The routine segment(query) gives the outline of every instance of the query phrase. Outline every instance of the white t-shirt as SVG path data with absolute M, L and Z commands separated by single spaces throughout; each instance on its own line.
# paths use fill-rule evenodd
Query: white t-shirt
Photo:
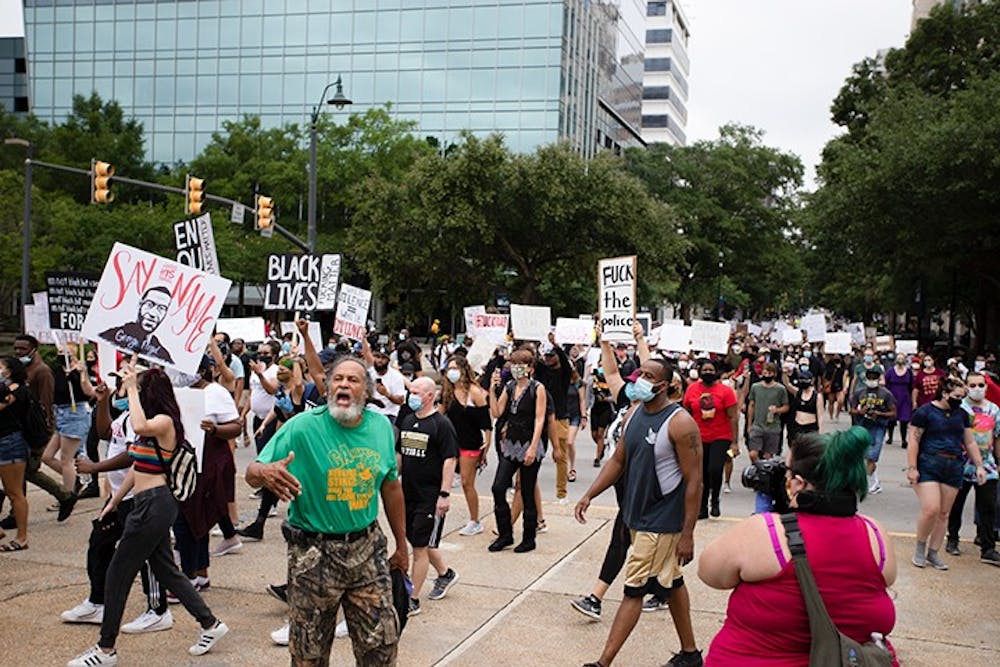
M 260 379 L 256 373 L 252 373 L 250 379 L 250 404 L 253 414 L 260 419 L 266 418 L 268 414 L 274 406 L 275 399 L 273 394 L 270 394 L 264 389 Z M 271 384 L 277 384 L 278 364 L 273 364 L 263 371 L 263 375 Z
M 394 396 L 405 396 L 406 392 L 404 377 L 399 371 L 389 366 L 384 375 L 379 375 L 377 371 L 373 367 L 369 367 L 368 371 L 373 381 L 381 381 L 390 394 Z M 371 409 L 389 417 L 396 417 L 400 409 L 400 405 L 393 402 L 376 390 L 373 398 L 377 399 L 386 404 L 384 408 L 374 404 L 367 406 Z
M 204 395 L 205 414 L 203 418 L 213 420 L 216 424 L 220 424 L 237 420 L 239 416 L 233 397 L 222 385 L 213 382 L 206 385 L 203 391 Z
M 245 371 L 243 363 L 238 356 L 232 355 L 229 365 L 229 369 L 233 372 L 235 381 L 236 380 L 245 378 Z
M 129 419 L 129 412 L 125 411 L 114 420 L 111 425 L 111 437 L 109 441 L 106 458 L 111 459 L 127 451 L 129 445 L 135 440 L 136 436 Z M 109 471 L 107 477 L 113 495 L 123 484 L 129 471 L 129 467 L 117 470 Z M 131 498 L 133 494 L 130 490 L 124 499 Z

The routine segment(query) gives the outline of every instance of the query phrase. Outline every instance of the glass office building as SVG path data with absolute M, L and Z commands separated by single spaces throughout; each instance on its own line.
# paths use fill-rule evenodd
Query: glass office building
M 59 121 L 69 112 L 73 94 L 99 93 L 103 98 L 116 100 L 145 126 L 149 159 L 162 164 L 193 158 L 225 121 L 255 113 L 268 126 L 305 122 L 326 85 L 342 74 L 346 94 L 354 100 L 353 112 L 390 102 L 396 115 L 418 122 L 418 133 L 448 142 L 466 128 L 478 134 L 500 131 L 514 150 L 529 151 L 539 145 L 565 139 L 587 156 L 601 148 L 641 145 L 643 57 L 646 3 L 635 0 L 106 0 L 28 0 L 24 1 L 30 110 L 43 120 Z

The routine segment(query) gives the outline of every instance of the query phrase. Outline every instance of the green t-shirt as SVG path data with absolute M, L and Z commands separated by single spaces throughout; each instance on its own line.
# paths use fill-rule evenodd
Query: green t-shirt
M 282 460 L 292 451 L 295 455 L 287 470 L 300 481 L 302 492 L 289 505 L 289 524 L 303 530 L 327 533 L 345 533 L 363 529 L 376 520 L 378 513 L 378 498 L 383 480 L 395 481 L 398 477 L 393 427 L 385 416 L 366 409 L 361 423 L 355 428 L 344 428 L 330 415 L 325 405 L 295 416 L 280 428 L 256 459 L 263 464 Z
M 780 433 L 782 428 L 781 415 L 774 415 L 769 424 L 768 419 L 768 405 L 780 407 L 788 403 L 787 391 L 783 385 L 776 381 L 769 387 L 762 382 L 758 382 L 751 385 L 747 399 L 754 402 L 754 417 L 752 426 L 757 426 L 762 432 Z

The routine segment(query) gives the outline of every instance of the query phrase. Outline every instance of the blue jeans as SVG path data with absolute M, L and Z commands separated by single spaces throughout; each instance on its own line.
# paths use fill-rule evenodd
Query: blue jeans
M 755 506 L 754 513 L 758 514 L 772 511 L 774 502 L 771 496 L 768 495 L 761 492 L 755 492 Z
M 870 436 L 871 440 L 871 444 L 868 450 L 867 458 L 869 461 L 876 462 L 879 460 L 881 451 L 886 437 L 886 425 L 864 425 Z

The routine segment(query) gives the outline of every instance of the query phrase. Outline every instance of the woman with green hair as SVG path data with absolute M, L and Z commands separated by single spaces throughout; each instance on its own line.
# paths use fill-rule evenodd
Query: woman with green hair
M 866 454 L 871 441 L 865 428 L 854 427 L 844 432 L 802 435 L 791 443 L 787 459 L 786 487 L 791 508 L 796 513 L 811 570 L 831 619 L 841 632 L 861 644 L 870 641 L 874 632 L 887 637 L 895 623 L 895 607 L 886 590 L 896 580 L 896 561 L 881 525 L 857 511 L 857 504 L 867 493 Z M 704 665 L 766 665 L 809 666 L 811 639 L 808 614 L 793 566 L 783 524 L 777 514 L 765 513 L 751 516 L 708 545 L 699 559 L 698 575 L 709 587 L 732 590 L 724 625 L 711 644 Z

